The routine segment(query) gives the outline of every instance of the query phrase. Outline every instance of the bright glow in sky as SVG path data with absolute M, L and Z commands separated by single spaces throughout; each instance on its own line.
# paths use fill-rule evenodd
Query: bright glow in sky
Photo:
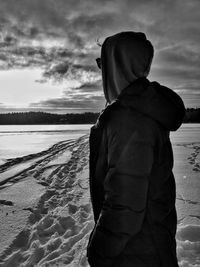
M 20 107 L 28 107 L 29 103 L 45 100 L 49 98 L 62 97 L 62 91 L 63 85 L 57 84 L 59 83 L 54 84 L 50 81 L 43 83 L 36 82 L 36 80 L 40 79 L 41 77 L 42 70 L 38 69 L 22 69 L 18 70 L 14 69 L 15 70 L 0 71 L 0 80 L 1 84 L 0 97 L 0 101 L 7 106 Z

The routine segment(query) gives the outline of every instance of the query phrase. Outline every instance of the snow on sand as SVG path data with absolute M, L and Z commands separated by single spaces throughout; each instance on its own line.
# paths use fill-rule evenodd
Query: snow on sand
M 178 218 L 177 245 L 177 253 L 179 261 L 179 267 L 200 267 L 200 193 L 200 143 L 193 142 L 191 143 L 184 143 L 174 144 L 174 152 L 175 162 L 174 171 L 176 180 L 177 194 L 176 207 L 177 205 Z
M 0 230 L 1 234 L 0 243 L 0 266 L 5 267 L 61 266 L 76 267 L 84 267 L 88 266 L 86 255 L 86 248 L 90 232 L 94 225 L 89 194 L 88 165 L 88 134 L 78 139 L 59 142 L 47 150 L 34 154 L 19 158 L 8 160 L 5 164 L 0 166 Z M 177 249 L 180 267 L 200 267 L 200 221 L 196 212 L 194 224 L 182 219 L 182 215 L 186 216 L 184 208 L 184 205 L 195 205 L 199 210 L 199 205 L 198 201 L 192 202 L 185 198 L 178 195 L 178 204 L 183 205 L 180 209 L 178 230 L 177 235 Z M 188 165 L 193 164 L 193 159 L 195 156 L 195 165 L 199 159 L 200 144 L 191 146 L 197 152 L 190 158 L 186 158 Z M 185 149 L 184 155 L 188 154 L 190 150 L 186 147 L 176 146 L 176 153 L 180 152 L 180 149 Z M 199 174 L 199 169 L 194 170 L 196 178 Z M 181 183 L 183 174 L 179 172 Z
M 88 179 L 88 136 L 84 136 L 76 140 L 59 142 L 48 150 L 39 154 L 15 160 L 3 168 L 5 172 L 17 165 L 27 163 L 31 160 L 31 165 L 26 169 L 9 179 L 7 178 L 1 181 L 0 203 L 1 225 L 1 235 L 8 237 L 0 240 L 0 266 L 8 266 L 12 267 L 23 266 L 88 266 L 85 256 L 87 241 L 94 224 L 89 200 Z M 38 182 L 36 187 L 34 180 Z M 14 188 L 17 184 L 18 190 Z M 8 238 L 9 234 L 13 237 Z M 39 194 L 35 197 L 36 192 Z

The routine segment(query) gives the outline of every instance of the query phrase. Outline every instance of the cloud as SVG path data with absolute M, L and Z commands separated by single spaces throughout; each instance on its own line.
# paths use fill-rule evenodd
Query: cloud
M 94 14 L 90 15 L 86 14 L 81 14 L 70 20 L 69 19 L 68 25 L 71 30 L 75 32 L 78 32 L 88 34 L 85 36 L 92 38 L 96 35 L 96 36 L 100 35 L 101 36 L 105 31 L 105 29 L 111 29 L 115 27 L 117 22 L 117 14 L 112 12 L 105 12 L 107 13 Z
M 174 41 L 181 38 L 185 40 L 188 33 L 190 37 L 199 39 L 198 35 L 194 35 L 199 29 L 198 25 L 199 17 L 198 13 L 199 1 L 175 0 L 177 1 L 169 0 L 160 1 L 158 0 L 140 0 L 142 1 L 130 0 L 121 1 L 117 0 L 107 1 L 88 0 L 84 1 L 46 0 L 41 1 L 39 0 L 31 1 L 23 0 L 14 2 L 10 0 L 5 1 L 1 0 L 0 3 L 2 29 L 5 33 L 6 30 L 25 38 L 52 38 L 58 37 L 63 38 L 72 43 L 77 47 L 82 48 L 84 44 L 92 41 L 94 37 L 102 36 L 103 38 L 107 35 L 125 29 L 145 30 L 157 42 L 156 38 L 161 40 L 173 37 Z
M 0 55 L 0 60 L 2 61 L 2 65 L 1 69 L 33 67 L 45 67 L 44 76 L 47 78 L 51 78 L 55 73 L 59 73 L 60 75 L 64 75 L 67 70 L 69 65 L 73 65 L 73 68 L 78 70 L 83 69 L 86 71 L 97 71 L 96 65 L 88 64 L 89 60 L 90 62 L 89 58 L 92 58 L 91 62 L 94 62 L 93 56 L 91 53 L 87 55 L 83 52 L 75 52 L 70 50 L 66 48 L 58 47 L 53 47 L 47 49 L 41 46 L 25 46 L 21 47 L 5 47 L 1 48 Z M 78 61 L 80 63 L 74 63 Z
M 42 82 L 42 83 L 49 79 L 51 79 L 56 82 L 60 82 L 65 80 L 70 81 L 76 81 L 76 83 L 79 83 L 79 88 L 85 88 L 84 86 L 85 84 L 93 86 L 95 82 L 101 80 L 99 72 L 96 66 L 89 64 L 91 65 L 85 64 L 74 64 L 72 60 L 68 60 L 70 61 L 62 62 L 62 61 L 56 64 L 52 64 L 47 67 L 43 73 L 43 78 L 37 82 Z
M 67 73 L 69 69 L 69 62 L 62 62 L 58 64 L 53 66 L 46 70 L 43 74 L 44 78 L 49 78 L 54 77 L 54 79 L 58 80 L 64 77 Z
M 200 91 L 200 78 L 199 74 L 200 62 L 200 58 L 199 54 L 196 50 L 183 45 L 174 45 L 158 50 L 155 57 L 152 67 L 152 74 L 156 79 L 161 81 L 174 89 L 180 89 L 179 92 L 185 92 L 182 90 L 186 90 L 188 92 Z
M 11 34 L 7 34 L 3 36 L 2 36 L 0 44 L 1 49 L 3 47 L 12 46 L 17 44 L 17 38 Z
M 132 0 L 118 1 L 120 0 L 106 1 L 89 0 L 83 1 L 71 1 L 57 0 L 29 1 L 23 0 L 14 2 L 10 0 L 4 1 L 0 0 L 1 20 L 1 28 L 2 34 L 12 33 L 13 38 L 20 39 L 21 44 L 26 41 L 41 41 L 45 39 L 52 40 L 53 39 L 64 40 L 66 46 L 70 49 L 85 49 L 87 45 L 93 43 L 97 37 L 102 37 L 102 41 L 108 35 L 123 30 L 144 30 L 157 47 L 161 47 L 172 42 L 185 44 L 194 40 L 198 42 L 200 38 L 198 34 L 200 30 L 198 26 L 199 18 L 198 13 L 199 1 L 193 1 L 167 0 L 162 1 L 154 0 L 149 1 L 145 0 L 140 1 Z
M 97 81 L 93 83 L 89 82 L 87 82 L 76 88 L 77 89 L 80 91 L 88 93 L 94 92 L 98 92 L 102 90 L 102 84 L 101 80 L 97 80 Z
M 67 45 L 73 46 L 76 48 L 83 48 L 85 44 L 91 43 L 96 37 L 100 36 L 104 37 L 121 29 L 133 27 L 138 30 L 140 27 L 145 26 L 148 19 L 145 14 L 150 10 L 152 10 L 151 5 L 158 10 L 160 6 L 159 1 L 146 1 L 121 1 L 97 1 L 92 0 L 80 1 L 66 1 L 62 0 L 58 1 L 54 0 L 43 0 L 42 2 L 38 0 L 32 1 L 23 0 L 14 2 L 10 0 L 5 1 L 1 0 L 0 2 L 1 18 L 2 22 L 1 25 L 2 33 L 12 32 L 15 37 L 20 37 L 22 42 L 28 39 L 42 39 L 61 38 L 65 39 Z M 162 1 L 165 3 L 170 1 Z M 145 6 L 145 10 L 141 8 Z
M 199 55 L 200 30 L 199 26 L 200 20 L 199 14 L 200 2 L 196 0 L 166 0 L 162 1 L 158 0 L 105 0 L 101 1 L 93 0 L 66 0 L 36 0 L 32 1 L 22 0 L 18 1 L 8 0 L 0 0 L 0 69 L 4 70 L 14 68 L 29 68 L 38 67 L 43 69 L 43 76 L 37 82 L 45 82 L 49 79 L 62 83 L 74 80 L 79 84 L 75 86 L 75 92 L 90 93 L 95 87 L 95 92 L 101 92 L 101 84 L 95 85 L 100 78 L 100 73 L 95 64 L 95 58 L 100 55 L 100 49 L 95 42 L 98 37 L 102 43 L 106 37 L 117 32 L 127 30 L 144 31 L 155 47 L 155 56 L 152 67 L 151 79 L 160 81 L 171 87 L 183 92 L 183 90 L 199 90 L 197 86 L 200 82 L 199 73 L 200 62 Z
M 0 54 L 0 58 L 2 61 L 2 67 L 3 69 L 18 68 L 23 68 L 39 66 L 41 67 L 45 65 L 51 59 L 44 49 L 45 48 L 39 47 L 35 48 L 31 47 L 4 47 L 3 49 L 2 47 Z
M 62 113 L 67 112 L 71 110 L 76 110 L 76 112 L 80 110 L 84 111 L 88 111 L 99 112 L 104 108 L 105 104 L 105 99 L 103 95 L 102 84 L 101 79 L 91 79 L 90 82 L 81 83 L 81 82 L 70 88 L 69 87 L 63 90 L 62 96 L 57 98 L 53 98 L 37 102 L 31 103 L 29 106 L 29 108 L 37 110 L 53 110 L 56 112 L 62 111 Z M 87 77 L 85 80 L 89 80 Z M 56 73 L 55 75 L 60 75 Z
M 200 56 L 198 52 L 196 51 L 194 51 L 190 48 L 178 45 L 177 46 L 173 46 L 166 49 L 161 50 L 157 52 L 157 61 L 161 61 L 162 62 L 166 65 L 171 66 L 172 64 L 176 66 L 188 67 L 192 68 L 195 67 L 200 67 Z
M 1 103 L 0 101 L 0 108 L 1 108 L 5 107 L 4 103 Z
M 45 108 L 54 109 L 56 112 L 56 109 L 68 110 L 73 109 L 80 109 L 83 111 L 94 111 L 98 112 L 104 107 L 105 103 L 104 97 L 99 95 L 94 96 L 90 96 L 81 94 L 76 94 L 75 98 L 74 96 L 70 97 L 71 96 L 66 97 L 62 97 L 54 99 L 50 99 L 36 103 L 31 103 L 30 106 L 32 108 L 38 108 L 47 109 Z

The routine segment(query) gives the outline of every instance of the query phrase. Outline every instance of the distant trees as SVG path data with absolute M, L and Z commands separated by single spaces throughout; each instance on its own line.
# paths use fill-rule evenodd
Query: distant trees
M 10 113 L 0 114 L 0 125 L 9 125 L 14 124 L 12 125 L 21 124 L 86 124 L 95 123 L 96 120 L 99 114 L 100 113 L 91 113 L 91 112 L 76 114 L 70 113 L 72 114 L 54 114 L 43 112 L 22 112 L 18 113 L 13 112 L 15 113 Z
M 43 112 L 13 112 L 15 113 L 10 113 L 0 114 L 0 125 L 4 125 L 29 124 L 91 124 L 95 123 L 99 115 L 99 113 L 86 112 L 87 113 L 81 113 L 59 114 L 55 114 Z M 186 115 L 184 119 L 185 124 L 186 123 L 200 123 L 200 108 L 188 108 L 186 111 Z
M 200 108 L 187 108 L 186 113 L 186 117 L 185 115 L 184 122 L 187 123 L 200 123 Z

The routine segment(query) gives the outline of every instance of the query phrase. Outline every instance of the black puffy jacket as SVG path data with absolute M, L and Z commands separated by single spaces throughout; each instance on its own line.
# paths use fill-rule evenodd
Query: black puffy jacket
M 150 82 L 145 78 L 139 78 L 123 90 L 115 101 L 104 110 L 95 125 L 91 128 L 90 139 L 90 190 L 95 222 L 95 226 L 90 236 L 87 251 L 88 260 L 91 267 L 177 267 L 176 248 L 176 242 L 175 238 L 177 222 L 175 203 L 176 190 L 174 177 L 172 172 L 173 164 L 173 153 L 168 132 L 176 130 L 180 127 L 186 110 L 181 99 L 174 91 L 155 82 Z

